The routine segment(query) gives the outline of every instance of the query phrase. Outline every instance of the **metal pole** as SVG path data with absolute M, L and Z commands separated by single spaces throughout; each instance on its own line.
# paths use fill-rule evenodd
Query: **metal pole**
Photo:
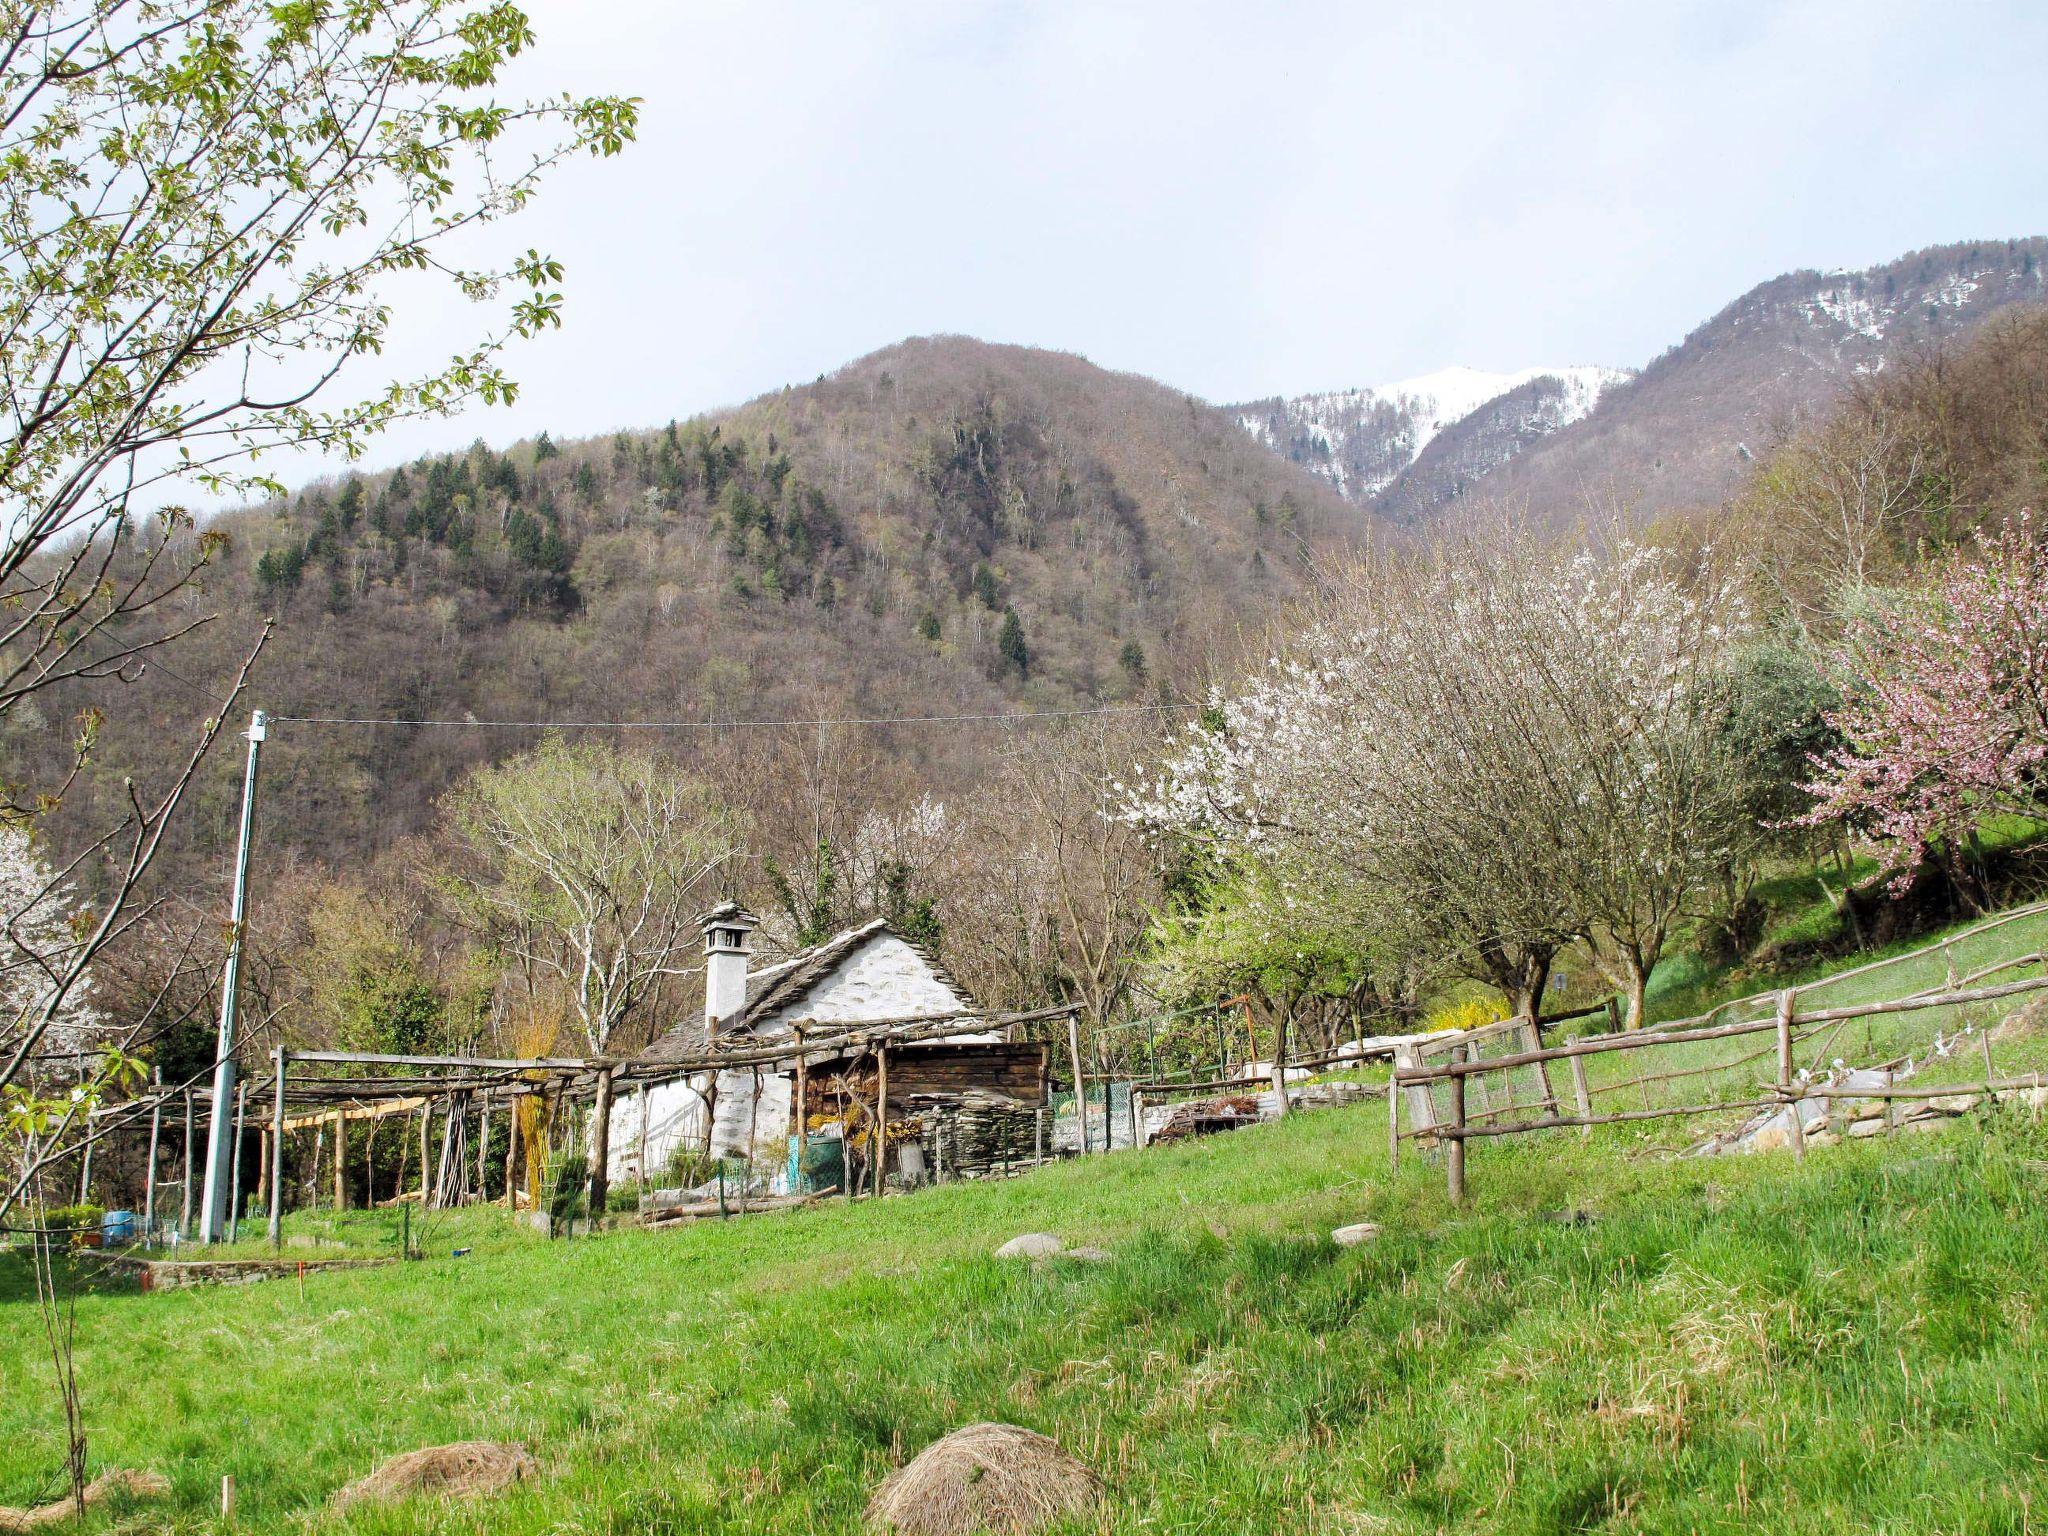
M 157 1162 L 161 1128 L 162 1098 L 161 1068 L 152 1071 L 152 1101 L 148 1157 L 147 1159 L 144 1220 L 145 1241 L 154 1242 L 155 1204 L 157 1177 Z
M 222 979 L 222 1002 L 212 1094 L 200 1237 L 205 1242 L 218 1242 L 226 1230 L 230 1190 L 239 972 L 247 910 L 248 880 L 260 746 L 267 736 L 267 717 L 261 709 L 252 711 L 240 822 L 236 869 L 232 893 L 228 950 Z
M 91 1175 L 95 1139 L 94 1122 L 98 1111 L 88 1107 L 86 1118 L 86 1132 L 81 1161 L 77 1203 L 82 1206 L 89 1202 Z

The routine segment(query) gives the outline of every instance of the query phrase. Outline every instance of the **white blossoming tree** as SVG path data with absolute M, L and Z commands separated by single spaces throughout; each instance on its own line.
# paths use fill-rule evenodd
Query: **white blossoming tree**
M 1448 543 L 1419 564 L 1367 566 L 1335 584 L 1302 634 L 1234 695 L 1218 698 L 1157 775 L 1128 795 L 1123 814 L 1156 832 L 1196 841 L 1228 859 L 1284 871 L 1293 897 L 1372 916 L 1357 942 L 1497 986 L 1519 1013 L 1536 1010 L 1557 951 L 1578 937 L 1592 940 L 1641 1017 L 1644 988 L 1682 904 L 1743 826 L 1731 757 L 1715 724 L 1726 714 L 1720 660 L 1740 612 L 1731 581 L 1676 570 L 1666 558 L 1626 545 L 1611 556 L 1536 551 L 1512 524 L 1498 538 Z

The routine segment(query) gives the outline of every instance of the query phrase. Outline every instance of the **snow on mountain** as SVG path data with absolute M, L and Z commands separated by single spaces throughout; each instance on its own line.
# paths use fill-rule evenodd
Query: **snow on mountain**
M 1626 371 L 1594 366 L 1556 368 L 1534 367 L 1506 373 L 1454 366 L 1384 385 L 1255 402 L 1233 409 L 1243 427 L 1258 439 L 1326 479 L 1353 503 L 1368 504 L 1388 493 L 1434 441 L 1493 402 L 1539 381 L 1547 381 L 1545 410 L 1528 415 L 1528 428 L 1537 435 L 1560 429 L 1589 413 L 1607 388 L 1632 376 Z M 1520 449 L 1518 441 L 1504 448 L 1509 455 Z

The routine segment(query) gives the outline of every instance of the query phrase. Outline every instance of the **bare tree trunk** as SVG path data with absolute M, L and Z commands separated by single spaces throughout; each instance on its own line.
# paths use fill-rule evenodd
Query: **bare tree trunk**
M 1651 966 L 1646 965 L 1638 952 L 1631 948 L 1624 950 L 1627 986 L 1627 1011 L 1624 1026 L 1625 1030 L 1634 1031 L 1643 1028 L 1646 1015 L 1646 995 Z
M 1540 1022 L 1542 1001 L 1547 989 L 1554 955 L 1548 950 L 1530 951 L 1526 957 L 1511 1000 L 1512 1014 L 1528 1018 L 1534 1022 Z
M 1274 1022 L 1274 1057 L 1272 1067 L 1272 1080 L 1277 1099 L 1280 1116 L 1285 1117 L 1290 1110 L 1286 1074 L 1290 1021 L 1293 1010 L 1292 1005 L 1275 1011 Z
M 605 1067 L 597 1072 L 591 1139 L 591 1164 L 589 1174 L 589 1215 L 594 1223 L 604 1215 L 609 1193 L 609 1176 L 608 1172 L 610 1125 L 613 1097 L 612 1069 Z

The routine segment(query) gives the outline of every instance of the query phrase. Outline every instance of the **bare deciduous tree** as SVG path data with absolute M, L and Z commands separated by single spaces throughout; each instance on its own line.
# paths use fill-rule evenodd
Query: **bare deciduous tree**
M 532 753 L 474 773 L 450 798 L 447 818 L 466 865 L 450 882 L 450 890 L 484 933 L 518 966 L 543 979 L 563 999 L 592 1055 L 606 1055 L 620 1029 L 646 1005 L 666 980 L 690 972 L 696 913 L 739 847 L 739 822 L 704 786 L 661 757 L 551 737 Z M 609 1081 L 602 1077 L 592 1123 L 590 1190 L 593 1215 L 602 1213 L 608 1187 Z

